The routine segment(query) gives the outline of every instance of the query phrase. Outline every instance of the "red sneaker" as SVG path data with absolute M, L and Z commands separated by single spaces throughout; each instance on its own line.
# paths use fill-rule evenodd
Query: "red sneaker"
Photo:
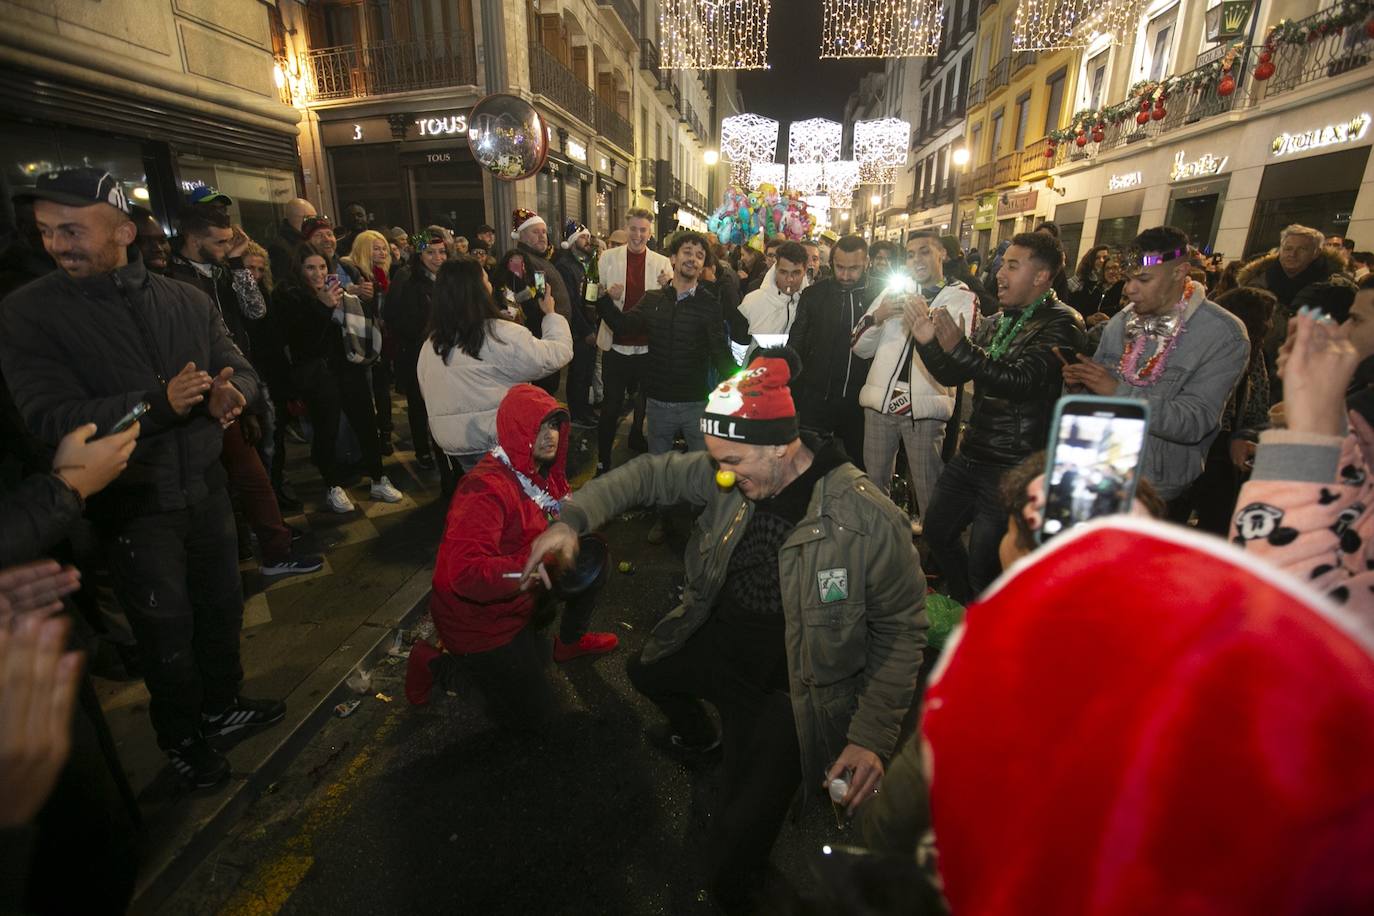
M 413 705 L 426 705 L 429 701 L 435 677 L 430 667 L 431 662 L 441 656 L 442 651 L 426 641 L 418 639 L 412 644 L 407 663 L 405 690 L 408 701 Z
M 619 640 L 615 634 L 604 632 L 588 632 L 581 636 L 577 642 L 571 645 L 563 643 L 559 637 L 555 635 L 553 651 L 554 661 L 563 662 L 582 656 L 603 654 L 611 651 L 617 647 Z

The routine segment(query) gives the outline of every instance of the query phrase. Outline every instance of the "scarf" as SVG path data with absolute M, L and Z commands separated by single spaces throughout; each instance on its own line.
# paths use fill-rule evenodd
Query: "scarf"
M 498 445 L 491 449 L 490 454 L 511 471 L 515 476 L 526 496 L 542 509 L 551 520 L 559 517 L 561 510 L 561 501 L 552 496 L 547 490 L 537 485 L 526 475 L 514 467 L 503 447 Z

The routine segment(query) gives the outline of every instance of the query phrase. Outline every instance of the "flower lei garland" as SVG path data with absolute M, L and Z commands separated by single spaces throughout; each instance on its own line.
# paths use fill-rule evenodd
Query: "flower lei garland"
M 491 450 L 490 454 L 512 471 L 527 496 L 549 515 L 552 520 L 558 518 L 561 512 L 561 501 L 552 496 L 548 491 L 538 486 L 528 477 L 512 465 L 508 455 L 499 444 Z
M 1124 351 L 1118 365 L 1119 374 L 1124 381 L 1136 388 L 1149 387 L 1156 383 L 1165 371 L 1169 357 L 1177 346 L 1186 327 L 1181 314 L 1194 294 L 1195 284 L 1191 279 L 1186 281 L 1182 297 L 1174 308 L 1180 314 L 1177 328 L 1157 349 L 1141 368 L 1137 368 L 1150 335 L 1141 333 Z
M 999 317 L 993 332 L 992 339 L 986 351 L 990 359 L 995 360 L 1000 359 L 1009 347 L 1012 341 L 1023 326 L 1033 315 L 1040 305 L 1052 297 L 1053 293 L 1049 291 L 1039 297 L 1019 315 L 1013 323 L 1007 324 L 1005 314 Z

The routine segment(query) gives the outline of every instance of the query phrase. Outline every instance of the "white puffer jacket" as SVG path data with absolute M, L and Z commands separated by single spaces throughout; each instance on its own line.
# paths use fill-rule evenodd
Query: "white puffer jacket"
M 884 413 L 901 370 L 898 363 L 910 340 L 900 316 L 893 316 L 881 325 L 871 327 L 861 335 L 852 348 L 856 356 L 874 360 L 859 395 L 860 406 Z M 942 385 L 929 373 L 914 346 L 909 349 L 910 367 L 911 418 L 947 420 L 952 416 L 955 397 L 955 388 Z M 960 281 L 952 280 L 931 302 L 931 308 L 945 308 L 957 323 L 962 315 L 966 331 L 972 333 L 977 305 L 976 296 Z M 865 315 L 871 315 L 881 307 L 888 297 L 886 289 L 872 304 Z
M 496 444 L 496 412 L 510 386 L 547 377 L 569 363 L 573 355 L 570 326 L 564 317 L 554 312 L 542 318 L 542 339 L 536 337 L 522 324 L 508 320 L 489 319 L 487 338 L 480 352 L 480 359 L 474 359 L 455 346 L 446 361 L 437 354 L 431 341 L 424 342 L 417 364 L 417 376 L 426 405 L 431 433 L 439 446 L 449 455 L 470 455 L 484 453 Z
M 788 334 L 797 316 L 797 305 L 801 291 L 807 288 L 810 282 L 803 276 L 802 285 L 798 292 L 789 296 L 778 289 L 776 282 L 776 268 L 769 268 L 759 288 L 745 296 L 738 311 L 749 321 L 749 331 L 751 335 L 766 334 Z

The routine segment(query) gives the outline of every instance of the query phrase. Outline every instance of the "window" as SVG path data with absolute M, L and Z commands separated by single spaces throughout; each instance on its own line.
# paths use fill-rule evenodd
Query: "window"
M 1027 91 L 1016 100 L 1016 115 L 1017 123 L 1013 150 L 1019 150 L 1024 149 L 1029 113 L 1031 93 Z
M 970 166 L 974 166 L 980 163 L 981 159 L 982 124 L 978 124 L 973 127 L 970 150 L 971 154 Z
M 989 153 L 989 160 L 994 159 L 1000 155 L 1000 147 L 1002 136 L 1004 109 L 999 109 L 992 117 L 992 126 L 991 143 Z
M 1004 18 L 999 53 L 1001 58 L 1007 58 L 1011 55 L 1012 49 L 1012 39 L 1015 15 L 1009 15 Z
M 967 103 L 971 69 L 970 65 L 970 54 L 965 54 L 960 61 L 959 83 L 957 95 L 957 102 L 958 108 L 961 112 L 966 109 Z
M 1049 98 L 1046 115 L 1044 135 L 1048 136 L 1052 131 L 1058 128 L 1062 114 L 1066 74 L 1066 70 L 1060 70 L 1049 78 L 1047 85 Z
M 1135 72 L 1138 78 L 1161 80 L 1169 75 L 1172 64 L 1181 0 L 1158 0 L 1149 9 L 1143 20 L 1138 34 Z
M 1096 110 L 1103 105 L 1108 69 L 1110 49 L 1104 49 L 1088 60 L 1085 66 L 1085 84 L 1087 91 L 1086 103 L 1085 107 Z

